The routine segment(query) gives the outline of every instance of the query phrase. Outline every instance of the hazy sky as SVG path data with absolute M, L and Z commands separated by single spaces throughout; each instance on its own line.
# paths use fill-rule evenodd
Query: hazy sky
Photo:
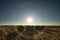
M 58 24 L 59 26 L 60 22 L 60 1 L 58 0 L 19 0 L 21 1 L 17 0 L 19 1 L 15 0 L 17 1 L 13 0 L 8 1 L 10 0 L 0 0 L 0 24 L 29 24 L 27 22 L 27 18 L 30 17 L 32 17 L 34 21 L 32 24 L 48 24 L 46 25 L 50 24 L 54 25 L 55 23 L 57 25 Z

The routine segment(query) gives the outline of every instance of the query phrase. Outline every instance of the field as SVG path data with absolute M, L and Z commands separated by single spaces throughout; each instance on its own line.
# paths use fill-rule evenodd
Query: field
M 1 26 L 0 27 L 0 40 L 60 40 L 60 26 L 46 26 L 34 25 L 36 26 L 32 25 L 31 26 L 27 25 L 3 25 Z

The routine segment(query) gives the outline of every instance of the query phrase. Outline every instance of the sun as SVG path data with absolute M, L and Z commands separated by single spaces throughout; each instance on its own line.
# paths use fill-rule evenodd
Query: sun
M 30 17 L 28 18 L 27 19 L 28 24 L 29 23 L 33 23 L 33 19 L 34 18 Z

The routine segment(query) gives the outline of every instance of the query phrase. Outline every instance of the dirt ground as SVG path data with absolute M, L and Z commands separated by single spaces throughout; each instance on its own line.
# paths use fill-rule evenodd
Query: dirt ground
M 14 26 L 10 25 L 4 25 L 6 26 L 2 25 L 4 26 L 0 26 L 0 40 L 60 40 L 60 26 L 41 26 L 35 25 L 37 26 L 32 26 L 26 25 L 27 26 L 18 25 L 20 26 L 12 25 Z

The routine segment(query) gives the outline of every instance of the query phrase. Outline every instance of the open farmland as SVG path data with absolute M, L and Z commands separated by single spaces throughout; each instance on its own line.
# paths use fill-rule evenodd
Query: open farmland
M 0 40 L 60 40 L 60 26 L 44 26 L 34 25 L 36 26 L 32 25 L 31 26 L 27 25 L 16 25 L 18 26 L 14 25 L 4 25 L 0 26 Z

